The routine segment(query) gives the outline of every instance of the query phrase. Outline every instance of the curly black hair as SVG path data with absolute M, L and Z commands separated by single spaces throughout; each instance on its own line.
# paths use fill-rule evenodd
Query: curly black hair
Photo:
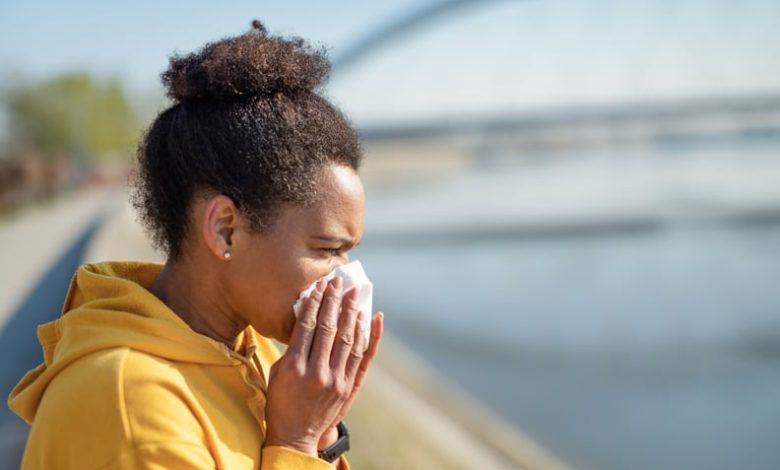
M 314 49 L 302 39 L 271 36 L 258 20 L 248 33 L 207 44 L 198 52 L 170 58 L 170 67 L 161 76 L 173 105 L 160 113 L 145 134 L 139 146 L 131 201 L 156 245 L 174 260 L 181 254 L 188 228 L 189 212 L 195 195 L 205 190 L 229 196 L 251 223 L 252 229 L 262 231 L 271 228 L 281 204 L 309 204 L 316 199 L 315 182 L 320 171 L 326 164 L 335 163 L 358 169 L 362 155 L 357 134 L 343 114 L 319 94 L 319 88 L 327 77 L 330 66 L 323 49 Z

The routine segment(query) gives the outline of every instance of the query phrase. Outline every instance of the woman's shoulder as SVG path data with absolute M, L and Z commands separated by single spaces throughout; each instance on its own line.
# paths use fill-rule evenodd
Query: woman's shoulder
M 98 419 L 114 429 L 129 433 L 128 420 L 133 414 L 151 412 L 171 405 L 171 397 L 178 395 L 187 388 L 187 381 L 174 362 L 123 346 L 94 351 L 71 363 L 58 372 L 48 385 L 40 403 L 36 420 L 41 416 L 55 416 L 55 420 L 75 418 L 75 423 Z
M 95 352 L 76 361 L 64 370 L 53 380 L 45 394 L 45 398 L 51 398 L 53 406 L 68 407 L 77 420 L 82 422 L 90 416 L 107 422 L 113 433 L 121 432 L 127 440 L 135 442 L 149 440 L 150 436 L 139 436 L 139 430 L 150 427 L 152 421 L 174 416 L 183 423 L 191 424 L 196 422 L 191 413 L 188 397 L 192 395 L 187 377 L 177 362 L 126 347 L 116 347 Z M 158 423 L 151 427 L 160 427 Z
M 62 369 L 51 381 L 45 393 L 45 398 L 58 402 L 78 404 L 82 403 L 94 411 L 103 403 L 112 410 L 119 406 L 129 391 L 135 393 L 152 384 L 167 384 L 184 383 L 184 378 L 173 362 L 124 346 L 118 346 L 93 352 L 78 359 Z
M 141 381 L 179 381 L 183 379 L 175 361 L 134 349 L 128 346 L 121 345 L 92 352 L 70 363 L 59 372 L 53 381 L 62 382 L 73 385 L 80 389 L 94 389 L 99 383 L 104 393 Z

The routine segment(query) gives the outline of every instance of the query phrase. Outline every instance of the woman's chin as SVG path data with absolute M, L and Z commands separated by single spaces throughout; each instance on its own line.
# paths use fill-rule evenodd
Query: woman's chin
M 266 321 L 257 321 L 251 322 L 253 329 L 260 335 L 266 338 L 272 339 L 280 343 L 287 345 L 289 344 L 296 322 L 296 318 L 291 308 L 289 314 L 277 316 L 280 319 L 274 322 L 270 321 L 272 315 L 265 315 L 260 319 Z
M 291 310 L 289 317 L 288 315 L 283 324 L 278 330 L 273 332 L 268 336 L 272 338 L 282 344 L 289 345 L 296 322 L 296 318 Z

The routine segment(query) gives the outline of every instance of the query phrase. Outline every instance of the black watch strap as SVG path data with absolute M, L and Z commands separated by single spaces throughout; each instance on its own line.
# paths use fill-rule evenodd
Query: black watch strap
M 349 434 L 347 428 L 342 421 L 337 424 L 338 438 L 333 444 L 325 449 L 318 451 L 318 457 L 329 462 L 333 463 L 344 453 L 350 449 L 349 438 Z

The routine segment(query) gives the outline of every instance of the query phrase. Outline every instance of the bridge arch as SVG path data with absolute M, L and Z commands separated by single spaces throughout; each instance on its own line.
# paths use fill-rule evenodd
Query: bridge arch
M 377 29 L 356 41 L 342 52 L 336 55 L 331 61 L 334 72 L 341 73 L 377 49 L 418 29 L 422 26 L 436 20 L 461 13 L 465 10 L 484 6 L 506 0 L 440 0 L 399 18 Z

